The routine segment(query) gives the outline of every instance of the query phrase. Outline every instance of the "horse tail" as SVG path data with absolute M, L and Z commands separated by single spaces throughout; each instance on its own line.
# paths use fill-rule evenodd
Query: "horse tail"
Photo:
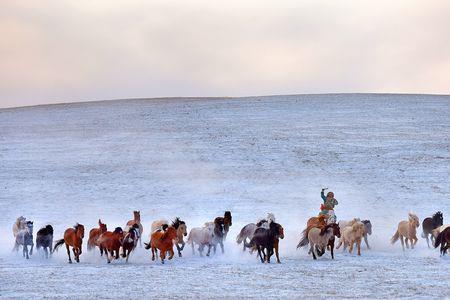
M 443 236 L 443 232 L 440 232 L 436 238 L 435 241 L 434 248 L 437 248 L 442 242 Z
M 59 247 L 60 247 L 65 243 L 64 239 L 61 239 L 57 241 L 56 242 L 55 244 L 52 252 L 57 251 Z
M 236 241 L 239 245 L 240 244 L 245 240 L 245 236 L 243 230 L 244 232 L 244 228 L 243 228 L 238 235 L 236 239 Z
M 422 238 L 426 238 L 425 232 L 423 230 L 421 236 Z
M 144 243 L 145 247 L 143 247 L 147 250 L 149 250 L 151 247 L 151 241 L 148 242 L 150 243 Z
M 244 246 L 247 248 L 252 248 L 254 245 L 254 243 L 252 239 L 248 244 L 245 238 L 243 241 L 244 242 Z
M 89 251 L 93 249 L 95 247 L 93 239 L 88 239 L 87 246 L 87 250 Z
M 303 235 L 297 246 L 297 250 L 299 248 L 301 248 L 308 245 L 309 243 L 309 241 L 307 233 L 307 229 L 306 228 L 303 232 Z
M 393 237 L 391 239 L 391 244 L 393 244 L 399 239 L 400 235 L 398 230 L 397 230 Z

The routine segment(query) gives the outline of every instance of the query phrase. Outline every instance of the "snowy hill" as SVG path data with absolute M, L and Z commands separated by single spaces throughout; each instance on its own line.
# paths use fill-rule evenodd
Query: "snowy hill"
M 159 99 L 67 104 L 0 110 L 0 255 L 0 297 L 121 297 L 253 297 L 391 297 L 450 296 L 443 288 L 450 285 L 448 274 L 449 258 L 440 258 L 437 251 L 427 249 L 424 239 L 420 238 L 417 249 L 403 253 L 399 244 L 391 246 L 388 241 L 395 231 L 398 221 L 406 219 L 409 211 L 417 213 L 421 221 L 438 210 L 444 212 L 444 223 L 450 223 L 450 96 L 413 95 L 338 94 L 334 95 L 305 95 L 212 99 Z M 83 252 L 80 265 L 67 265 L 65 249 L 59 251 L 50 262 L 35 256 L 28 262 L 10 251 L 14 245 L 10 226 L 20 214 L 35 221 L 35 232 L 48 222 L 55 227 L 55 239 L 76 222 L 83 223 L 89 231 L 101 217 L 111 228 L 125 225 L 135 208 L 141 210 L 145 240 L 151 223 L 154 219 L 181 217 L 190 228 L 199 226 L 228 210 L 233 213 L 233 225 L 225 246 L 227 253 L 207 259 L 191 256 L 191 249 L 185 249 L 185 257 L 175 259 L 164 266 L 150 261 L 150 253 L 140 247 L 128 265 L 116 261 L 109 265 L 95 253 Z M 335 262 L 326 255 L 317 262 L 295 246 L 308 218 L 318 214 L 322 186 L 333 190 L 339 202 L 336 211 L 338 219 L 363 218 L 373 222 L 372 250 L 363 249 L 362 257 L 337 252 Z M 235 244 L 235 236 L 244 225 L 264 216 L 272 211 L 285 229 L 286 239 L 281 241 L 281 265 L 263 265 Z M 42 277 L 53 287 L 42 292 Z M 112 296 L 108 289 L 117 291 Z M 99 287 L 102 278 L 106 281 Z

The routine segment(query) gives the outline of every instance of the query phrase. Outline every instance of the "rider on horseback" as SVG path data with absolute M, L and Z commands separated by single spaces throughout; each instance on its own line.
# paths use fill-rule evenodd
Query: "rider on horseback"
M 328 223 L 336 222 L 336 216 L 334 213 L 334 208 L 337 204 L 338 206 L 338 202 L 334 197 L 334 193 L 330 191 L 328 192 L 326 196 L 325 197 L 324 191 L 328 189 L 324 187 L 321 191 L 321 199 L 322 197 L 324 203 L 322 204 L 321 204 L 319 216 L 323 215 L 327 216 L 328 220 Z

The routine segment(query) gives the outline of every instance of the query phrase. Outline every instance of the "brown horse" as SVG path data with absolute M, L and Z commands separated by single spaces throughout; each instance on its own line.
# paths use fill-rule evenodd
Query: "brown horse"
M 307 222 L 307 224 L 306 229 L 303 230 L 301 239 L 296 248 L 300 248 L 309 245 L 308 234 L 311 228 L 317 228 L 321 229 L 325 227 L 327 224 L 326 217 L 325 215 L 321 215 L 318 217 L 311 217 Z
M 98 220 L 99 228 L 94 228 L 90 230 L 89 234 L 89 238 L 87 244 L 87 248 L 88 250 L 92 250 L 95 246 L 99 246 L 97 242 L 98 239 L 100 235 L 107 231 L 107 225 L 101 222 L 101 219 Z M 103 249 L 100 248 L 100 252 L 102 256 L 103 254 Z
M 82 240 L 84 237 L 84 225 L 77 223 L 73 228 L 69 228 L 65 230 L 63 239 L 58 240 L 55 244 L 53 251 L 57 250 L 61 246 L 64 244 L 66 245 L 67 252 L 69 259 L 69 263 L 72 263 L 69 247 L 72 247 L 74 257 L 77 263 L 79 263 L 79 257 L 82 253 Z
M 422 237 L 426 239 L 428 248 L 430 248 L 428 235 L 429 236 L 430 234 L 430 238 L 433 245 L 435 242 L 432 232 L 434 229 L 438 228 L 443 225 L 443 216 L 442 212 L 438 211 L 432 217 L 428 217 L 423 220 L 422 224 L 423 234 L 422 232 Z
M 97 242 L 98 242 L 100 249 L 104 250 L 107 258 L 107 262 L 110 263 L 112 259 L 119 259 L 119 252 L 123 242 L 124 235 L 123 231 L 121 227 L 116 227 L 114 232 L 107 231 L 100 235 Z
M 138 225 L 139 231 L 139 242 L 142 247 L 141 241 L 141 237 L 143 232 L 143 227 L 141 223 L 140 212 L 141 211 L 133 211 L 134 218 L 133 220 L 129 220 L 126 224 L 126 226 L 125 230 L 127 231 L 127 230 L 135 225 Z
M 436 248 L 440 245 L 441 245 L 440 250 L 441 256 L 445 255 L 445 254 L 450 247 L 450 227 L 448 227 L 445 229 L 436 237 L 434 247 Z
M 225 217 L 219 217 L 215 218 L 214 223 L 217 223 L 215 222 L 222 224 L 223 226 L 224 233 L 223 240 L 225 240 L 227 235 L 229 231 L 229 229 L 232 225 L 232 216 L 230 211 L 225 211 L 224 216 Z
M 252 248 L 251 252 L 253 253 L 256 249 L 262 263 L 270 263 L 270 258 L 274 253 L 274 248 L 277 258 L 277 262 L 280 263 L 278 252 L 278 246 L 279 238 L 284 239 L 284 231 L 283 227 L 279 224 L 274 222 L 270 222 L 268 230 L 267 228 L 260 227 L 256 229 L 252 238 L 248 246 Z
M 177 238 L 177 230 L 173 226 L 169 226 L 166 231 L 160 230 L 155 231 L 151 235 L 151 239 L 149 243 L 145 243 L 145 249 L 151 249 L 152 253 L 152 261 L 156 260 L 155 259 L 155 253 L 158 249 L 160 252 L 160 257 L 162 264 L 166 256 L 166 252 L 169 252 L 169 256 L 168 259 L 170 260 L 173 258 L 174 254 L 173 248 L 174 242 Z

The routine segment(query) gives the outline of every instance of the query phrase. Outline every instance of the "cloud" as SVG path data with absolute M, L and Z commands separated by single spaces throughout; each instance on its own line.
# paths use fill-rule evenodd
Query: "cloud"
M 125 4 L 121 1 L 19 1 L 5 0 L 0 5 L 0 107 L 72 101 L 138 97 L 179 96 L 228 96 L 295 93 L 344 92 L 371 92 L 450 93 L 450 19 L 447 15 L 450 5 L 448 1 L 330 1 L 202 1 L 129 1 Z

